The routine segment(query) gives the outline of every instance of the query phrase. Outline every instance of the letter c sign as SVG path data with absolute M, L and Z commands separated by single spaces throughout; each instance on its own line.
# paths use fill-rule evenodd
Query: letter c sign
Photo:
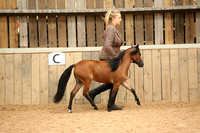
M 48 58 L 48 64 L 51 65 L 65 65 L 65 54 L 60 52 L 56 52 L 52 53 L 49 53 Z

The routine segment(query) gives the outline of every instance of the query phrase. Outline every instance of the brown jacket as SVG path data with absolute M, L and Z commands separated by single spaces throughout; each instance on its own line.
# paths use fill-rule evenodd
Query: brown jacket
M 122 47 L 123 41 L 120 34 L 119 33 L 115 26 L 111 23 L 106 29 L 104 32 L 103 37 L 103 45 L 102 50 L 101 50 L 99 59 L 102 60 L 107 60 L 118 56 L 121 51 L 120 50 L 121 45 Z

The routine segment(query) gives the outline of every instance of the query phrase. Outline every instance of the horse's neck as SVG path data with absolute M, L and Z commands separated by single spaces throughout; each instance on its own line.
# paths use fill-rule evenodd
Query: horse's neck
M 129 66 L 130 68 L 131 61 L 130 56 L 128 50 L 127 53 L 124 55 L 122 65 L 121 63 L 121 68 L 127 72 L 128 72 Z

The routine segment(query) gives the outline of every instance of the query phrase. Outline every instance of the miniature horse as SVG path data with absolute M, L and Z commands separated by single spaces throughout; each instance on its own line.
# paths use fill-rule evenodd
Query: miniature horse
M 74 97 L 81 87 L 84 85 L 83 95 L 84 95 L 94 108 L 96 110 L 98 110 L 98 108 L 95 104 L 91 99 L 88 92 L 89 92 L 90 87 L 92 80 L 103 83 L 112 83 L 113 87 L 112 92 L 109 98 L 108 107 L 108 110 L 112 111 L 109 108 L 110 108 L 116 94 L 120 85 L 124 86 L 127 89 L 131 91 L 134 95 L 138 105 L 140 105 L 140 102 L 136 94 L 134 89 L 130 88 L 125 82 L 127 78 L 128 74 L 128 70 L 132 62 L 137 64 L 139 67 L 143 67 L 143 62 L 141 56 L 140 50 L 139 49 L 139 45 L 134 46 L 120 53 L 118 57 L 111 59 L 107 61 L 84 60 L 70 66 L 64 71 L 59 80 L 57 93 L 54 97 L 54 102 L 57 103 L 63 98 L 67 83 L 70 77 L 72 69 L 74 68 L 74 72 L 76 83 L 75 87 L 74 88 L 71 92 L 69 104 L 68 109 L 69 107 L 69 112 L 72 112 L 72 102 Z

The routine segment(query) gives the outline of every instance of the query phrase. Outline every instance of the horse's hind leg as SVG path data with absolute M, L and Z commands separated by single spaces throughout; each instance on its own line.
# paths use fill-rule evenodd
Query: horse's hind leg
M 114 101 L 116 97 L 119 85 L 115 84 L 117 85 L 114 84 L 113 89 L 112 88 L 109 96 L 108 106 L 107 107 L 109 112 L 112 111 L 111 107 L 114 103 Z
M 73 98 L 74 98 L 76 94 L 83 85 L 83 84 L 75 75 L 76 83 L 76 84 L 74 88 L 71 92 L 70 95 L 70 99 L 68 108 L 70 113 L 72 113 L 72 106 Z
M 83 94 L 86 98 L 91 104 L 94 108 L 96 110 L 98 110 L 98 108 L 95 104 L 94 101 L 90 98 L 89 93 L 89 89 L 91 84 L 91 80 L 90 82 L 84 83 L 84 87 Z

